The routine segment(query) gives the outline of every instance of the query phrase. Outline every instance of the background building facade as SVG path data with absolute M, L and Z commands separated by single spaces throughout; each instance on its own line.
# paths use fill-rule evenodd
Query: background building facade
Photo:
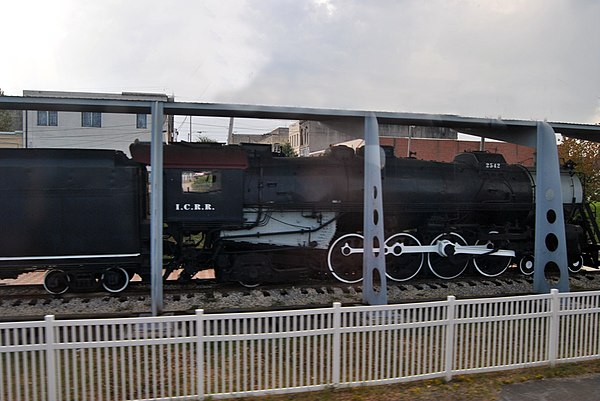
M 270 144 L 273 152 L 278 153 L 281 151 L 281 146 L 285 143 L 289 142 L 289 128 L 283 127 L 279 127 L 267 133 L 259 135 L 255 135 L 233 134 L 233 141 L 231 144 L 249 143 Z
M 289 129 L 289 142 L 296 153 L 300 156 L 307 156 L 316 152 L 322 151 L 333 145 L 355 139 L 363 139 L 363 133 L 358 134 L 350 132 L 351 130 L 340 126 L 337 130 L 328 124 L 315 121 L 302 120 L 291 125 Z M 457 139 L 457 131 L 448 128 L 438 127 L 420 127 L 379 124 L 379 135 L 389 137 L 435 138 L 448 139 Z
M 412 138 L 410 141 L 408 138 L 386 137 L 384 136 L 380 138 L 380 145 L 383 146 L 393 147 L 395 157 L 410 157 L 422 160 L 446 162 L 452 162 L 455 156 L 466 151 L 479 151 L 481 148 L 481 141 L 420 138 Z M 498 153 L 503 155 L 507 163 L 512 164 L 518 164 L 529 167 L 535 165 L 535 149 L 533 148 L 506 142 L 492 141 L 485 141 L 483 150 L 490 153 Z M 356 150 L 364 145 L 364 139 L 356 139 L 338 144 L 350 147 Z
M 124 152 L 129 156 L 129 145 L 136 140 L 145 141 L 151 141 L 151 118 L 149 114 L 127 114 L 88 112 L 45 111 L 24 111 L 23 141 L 25 147 L 38 148 L 77 148 L 116 149 Z M 25 90 L 22 96 L 51 97 L 58 98 L 62 97 L 96 99 L 162 101 L 174 101 L 173 97 L 162 94 L 128 93 L 116 94 L 71 92 L 58 92 Z M 165 136 L 165 141 L 171 141 L 173 130 L 173 116 L 165 116 L 163 124 L 163 132 Z

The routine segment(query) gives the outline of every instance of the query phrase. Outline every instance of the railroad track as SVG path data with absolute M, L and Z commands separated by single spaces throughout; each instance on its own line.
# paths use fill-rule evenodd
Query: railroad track
M 330 306 L 334 301 L 346 305 L 362 304 L 362 286 L 336 282 L 308 281 L 292 285 L 266 285 L 251 289 L 229 284 L 219 284 L 211 280 L 197 280 L 188 284 L 164 283 L 164 310 L 166 314 L 192 313 L 197 309 L 203 309 L 207 312 L 237 312 L 278 309 L 307 308 Z M 40 319 L 49 314 L 62 318 L 117 317 L 148 315 L 151 309 L 150 285 L 133 282 L 125 293 L 111 294 L 105 292 L 71 293 L 55 296 L 45 293 L 41 285 L 0 286 L 0 320 L 5 321 Z M 449 281 L 429 278 L 416 279 L 406 283 L 388 282 L 388 303 L 401 303 L 439 300 L 451 295 L 461 298 L 477 298 L 528 294 L 532 293 L 532 278 L 509 273 L 499 278 L 491 279 L 478 276 Z M 569 277 L 571 291 L 600 290 L 600 272 L 589 271 Z

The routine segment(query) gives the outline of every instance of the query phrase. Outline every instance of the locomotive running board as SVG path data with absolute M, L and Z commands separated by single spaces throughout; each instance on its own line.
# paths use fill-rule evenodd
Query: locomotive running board
M 74 255 L 52 256 L 43 256 L 21 257 L 0 257 L 0 261 L 29 261 L 52 260 L 61 260 L 84 259 L 93 259 L 116 258 L 126 258 L 137 257 L 141 255 L 140 253 L 135 253 L 133 254 L 116 254 L 94 255 Z

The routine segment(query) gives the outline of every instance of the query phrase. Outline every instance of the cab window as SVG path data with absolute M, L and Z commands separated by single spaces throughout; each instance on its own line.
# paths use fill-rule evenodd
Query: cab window
M 182 190 L 185 193 L 207 193 L 221 190 L 221 179 L 220 172 L 216 171 L 183 171 L 181 176 Z

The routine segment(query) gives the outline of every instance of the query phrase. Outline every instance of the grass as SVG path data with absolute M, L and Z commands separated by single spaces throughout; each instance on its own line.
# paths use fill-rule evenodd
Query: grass
M 557 365 L 556 367 L 540 367 L 482 374 L 455 376 L 452 381 L 447 383 L 440 379 L 427 380 L 415 382 L 392 385 L 366 387 L 360 387 L 349 389 L 335 389 L 323 391 L 287 395 L 267 396 L 252 398 L 244 398 L 238 400 L 283 401 L 320 401 L 324 400 L 349 401 L 493 401 L 498 399 L 503 386 L 511 384 L 535 380 L 580 376 L 589 374 L 600 373 L 600 360 Z

